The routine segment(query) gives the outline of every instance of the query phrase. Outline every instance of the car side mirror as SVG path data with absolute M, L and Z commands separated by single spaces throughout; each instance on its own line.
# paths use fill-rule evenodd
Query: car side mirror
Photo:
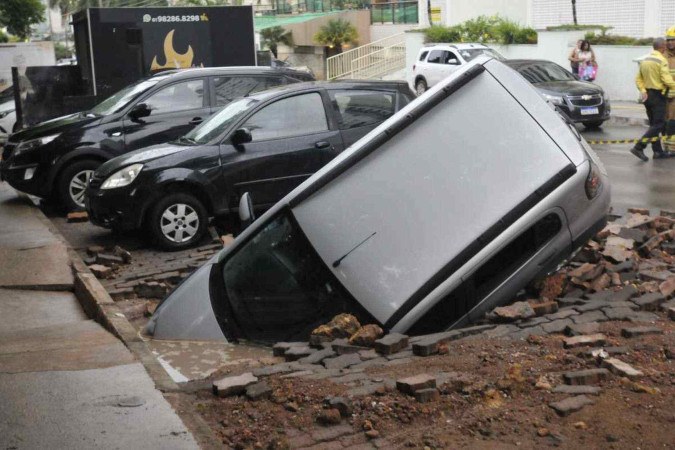
M 240 199 L 238 211 L 239 216 L 242 228 L 243 229 L 247 228 L 255 219 L 255 215 L 252 200 L 250 194 L 247 192 L 242 195 Z
M 137 119 L 149 116 L 151 113 L 151 111 L 147 104 L 143 103 L 139 103 L 134 106 L 128 114 L 132 119 Z
M 446 64 L 451 65 L 460 65 L 460 63 L 458 59 L 449 59 Z
M 243 144 L 248 143 L 252 141 L 252 135 L 249 129 L 245 128 L 239 128 L 232 133 L 231 140 L 232 144 L 236 146 Z

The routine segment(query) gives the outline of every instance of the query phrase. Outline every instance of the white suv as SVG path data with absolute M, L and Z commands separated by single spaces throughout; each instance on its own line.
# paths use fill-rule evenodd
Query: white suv
M 504 61 L 504 57 L 494 50 L 482 44 L 468 43 L 453 44 L 435 43 L 425 44 L 420 51 L 412 70 L 412 78 L 410 81 L 411 88 L 415 91 L 418 96 L 422 94 L 429 88 L 444 79 L 461 66 L 467 63 L 480 55 L 486 55 Z

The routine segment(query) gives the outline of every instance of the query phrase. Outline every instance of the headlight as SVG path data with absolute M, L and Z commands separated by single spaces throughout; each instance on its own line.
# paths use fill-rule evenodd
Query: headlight
M 543 93 L 542 96 L 543 96 L 545 100 L 550 101 L 552 104 L 557 105 L 563 105 L 564 103 L 563 97 L 559 96 L 556 96 Z
M 13 153 L 14 157 L 22 153 L 35 150 L 51 142 L 58 137 L 60 133 L 52 135 L 43 137 L 26 141 L 20 142 L 17 146 Z
M 106 179 L 102 185 L 100 189 L 112 189 L 126 186 L 132 183 L 138 175 L 143 168 L 143 164 L 134 164 L 118 171 Z
M 16 110 L 8 110 L 0 112 L 0 119 L 4 118 L 8 115 L 14 112 Z

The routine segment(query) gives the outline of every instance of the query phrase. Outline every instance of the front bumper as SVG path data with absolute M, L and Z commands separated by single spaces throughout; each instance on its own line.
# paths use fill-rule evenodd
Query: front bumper
M 44 198 L 49 197 L 51 190 L 49 183 L 49 168 L 37 163 L 32 164 L 14 165 L 11 159 L 7 161 L 0 161 L 0 181 L 4 181 L 17 190 L 33 195 Z
M 609 102 L 602 101 L 598 104 L 581 105 L 575 104 L 575 100 L 571 100 L 568 96 L 565 99 L 565 104 L 559 106 L 571 120 L 576 123 L 595 122 L 609 120 L 611 112 L 611 107 Z M 597 110 L 597 114 L 592 112 Z
M 90 221 L 96 225 L 110 229 L 131 230 L 140 228 L 143 223 L 143 218 L 146 208 L 150 201 L 149 197 L 132 182 L 132 186 L 114 189 L 104 190 L 97 188 L 88 187 L 85 196 L 85 207 L 88 213 Z

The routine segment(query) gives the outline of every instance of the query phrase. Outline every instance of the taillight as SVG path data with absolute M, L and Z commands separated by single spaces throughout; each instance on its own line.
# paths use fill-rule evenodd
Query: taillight
M 593 162 L 589 160 L 590 164 L 590 169 L 585 184 L 585 191 L 588 199 L 592 199 L 596 197 L 600 191 L 602 187 L 602 179 L 598 168 Z

